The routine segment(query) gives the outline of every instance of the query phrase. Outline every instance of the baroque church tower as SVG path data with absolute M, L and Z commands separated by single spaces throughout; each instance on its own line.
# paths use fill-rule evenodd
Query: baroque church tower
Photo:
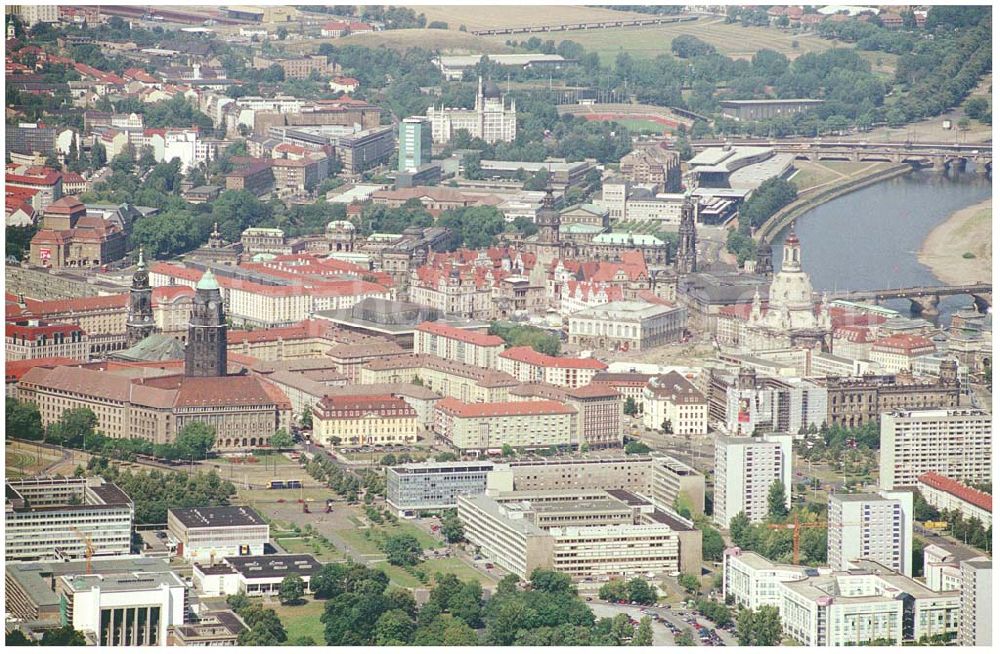
M 152 306 L 152 289 L 149 282 L 149 277 L 143 255 L 142 247 L 140 249 L 137 269 L 134 274 L 129 294 L 128 316 L 126 324 L 127 336 L 127 346 L 130 347 L 157 331 Z
M 681 276 L 696 272 L 697 268 L 696 232 L 695 219 L 695 206 L 690 191 L 685 196 L 682 212 L 682 216 L 678 231 L 679 239 L 675 265 L 677 275 Z
M 560 256 L 560 214 L 555 205 L 555 200 L 551 183 L 546 187 L 541 209 L 537 212 L 536 223 L 538 230 L 536 237 L 536 252 L 539 263 L 546 265 Z
M 185 375 L 191 377 L 221 377 L 227 374 L 227 330 L 221 293 L 218 283 L 210 269 L 206 269 L 205 273 L 197 285 L 189 323 L 185 357 Z

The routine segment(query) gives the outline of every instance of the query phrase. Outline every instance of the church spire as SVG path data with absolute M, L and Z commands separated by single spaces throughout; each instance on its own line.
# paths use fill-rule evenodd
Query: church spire
M 682 216 L 678 231 L 679 240 L 675 265 L 676 272 L 678 276 L 694 273 L 697 269 L 697 262 L 695 212 L 695 206 L 690 189 L 685 195 L 682 211 Z
M 152 306 L 152 291 L 144 258 L 143 249 L 140 245 L 137 267 L 133 275 L 132 284 L 129 293 L 129 301 L 126 327 L 127 345 L 130 347 L 157 331 Z

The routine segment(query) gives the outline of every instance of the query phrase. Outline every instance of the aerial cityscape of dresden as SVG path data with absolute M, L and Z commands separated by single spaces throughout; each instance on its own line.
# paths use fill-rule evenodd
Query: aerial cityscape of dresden
M 991 5 L 379 4 L 124 4 L 5 4 L 5 645 L 10 646 L 463 646 L 990 647 L 992 643 L 992 9 Z

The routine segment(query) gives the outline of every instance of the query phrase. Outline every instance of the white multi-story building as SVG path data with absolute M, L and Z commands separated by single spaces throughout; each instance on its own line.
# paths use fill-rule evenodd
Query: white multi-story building
M 431 126 L 426 118 L 419 116 L 404 118 L 399 124 L 399 150 L 398 171 L 412 171 L 417 169 L 421 166 L 430 162 L 432 143 L 432 137 Z
M 568 574 L 576 580 L 590 577 L 633 576 L 686 571 L 684 547 L 693 546 L 687 556 L 700 560 L 700 535 L 690 522 L 654 509 L 652 504 L 638 506 L 644 501 L 627 491 L 500 492 L 495 495 L 459 495 L 458 513 L 468 539 L 487 559 L 526 580 L 535 568 L 551 568 Z
M 865 563 L 863 567 L 848 571 L 839 571 L 808 576 L 798 580 L 780 582 L 780 598 L 779 611 L 784 634 L 806 647 L 860 646 L 871 644 L 900 645 L 905 642 L 917 642 L 924 638 L 947 638 L 957 632 L 959 619 L 959 595 L 957 591 L 936 592 L 911 579 L 873 563 Z
M 916 359 L 936 353 L 936 347 L 930 339 L 924 336 L 912 334 L 897 333 L 875 341 L 871 345 L 869 355 L 870 360 L 880 366 L 882 373 L 891 374 L 913 370 Z
M 976 483 L 990 483 L 992 470 L 992 418 L 989 412 L 972 408 L 953 408 L 949 409 L 906 410 L 883 413 L 881 419 L 879 482 L 880 488 L 888 490 L 905 486 L 917 486 L 919 476 L 928 472 L 935 472 L 949 478 Z
M 59 20 L 58 9 L 60 8 L 56 5 L 24 4 L 26 5 L 7 5 L 5 13 L 17 15 L 26 25 L 28 29 L 39 23 L 57 23 Z
M 828 390 L 812 380 L 793 378 L 770 378 L 759 380 L 756 375 L 742 372 L 736 383 L 726 386 L 725 424 L 727 431 L 736 434 L 751 434 L 757 429 L 785 431 L 789 433 L 797 433 L 811 426 L 819 429 L 827 420 L 828 400 Z
M 768 514 L 768 492 L 774 481 L 780 481 L 785 487 L 786 502 L 790 507 L 792 466 L 792 434 L 769 433 L 755 438 L 720 434 L 716 439 L 715 458 L 714 521 L 726 529 L 733 517 L 743 511 L 752 523 L 762 522 Z
M 962 581 L 960 565 L 963 560 L 977 558 L 976 551 L 961 545 L 942 542 L 925 545 L 923 550 L 924 562 L 924 574 L 925 584 L 934 591 L 951 590 L 960 590 Z
M 988 647 L 992 645 L 992 584 L 992 561 L 984 556 L 960 562 L 961 579 L 959 633 L 959 646 L 984 646 Z
M 987 530 L 992 525 L 992 496 L 988 494 L 936 473 L 930 472 L 922 474 L 918 479 L 918 488 L 928 504 L 942 511 L 950 511 L 959 510 L 965 519 L 977 518 Z
M 607 178 L 603 183 L 601 196 L 594 200 L 594 204 L 608 211 L 611 222 L 658 222 L 666 231 L 676 231 L 680 224 L 684 202 L 684 194 L 676 193 L 655 193 L 655 184 L 644 186 L 635 186 L 630 180 L 620 177 Z
M 414 329 L 414 352 L 420 354 L 430 354 L 448 360 L 489 369 L 495 369 L 498 355 L 504 350 L 505 345 L 503 339 L 496 336 L 450 326 L 439 322 L 423 322 Z
M 781 602 L 781 582 L 805 579 L 810 571 L 808 567 L 773 562 L 754 552 L 743 552 L 737 547 L 725 549 L 723 563 L 723 596 L 727 598 L 731 596 L 736 607 L 756 611 L 765 606 L 779 607 Z
M 520 449 L 546 449 L 552 447 L 568 447 L 577 446 L 577 410 L 564 403 L 550 400 L 539 401 L 467 403 L 447 396 L 436 404 L 435 432 L 459 451 L 498 452 L 506 445 Z
M 427 110 L 427 117 L 431 124 L 434 143 L 448 143 L 458 130 L 466 130 L 472 138 L 480 138 L 488 143 L 515 141 L 517 130 L 516 102 L 512 99 L 508 108 L 505 97 L 495 83 L 491 81 L 484 82 L 480 77 L 477 87 L 475 107 L 471 109 L 432 107 Z
M 638 351 L 680 340 L 684 334 L 687 317 L 687 309 L 680 306 L 670 306 L 639 301 L 616 301 L 584 309 L 569 316 L 569 342 L 584 348 L 594 347 L 607 350 Z
M 6 486 L 5 517 L 5 559 L 12 560 L 54 559 L 59 557 L 82 558 L 89 546 L 92 556 L 122 556 L 131 552 L 131 537 L 134 520 L 134 505 L 130 498 L 115 484 L 107 483 L 101 478 L 60 478 L 37 477 L 8 480 Z
M 835 570 L 847 570 L 853 567 L 851 562 L 861 560 L 874 561 L 895 572 L 912 577 L 912 510 L 913 500 L 912 493 L 907 491 L 883 491 L 879 493 L 833 494 L 829 498 L 828 521 L 828 564 Z
M 166 644 L 168 627 L 184 624 L 188 612 L 187 587 L 175 572 L 150 572 L 141 571 L 106 574 L 66 575 L 58 578 L 56 584 L 58 593 L 65 598 L 65 620 L 73 629 L 90 635 L 98 646 L 161 646 Z
M 458 495 L 478 495 L 486 492 L 488 475 L 499 465 L 489 461 L 473 461 L 407 463 L 386 468 L 386 493 L 387 503 L 404 517 L 410 517 L 418 512 L 456 508 Z
M 652 462 L 649 489 L 651 500 L 663 507 L 687 506 L 694 516 L 704 514 L 705 506 L 705 476 L 693 468 L 670 456 L 660 455 L 652 457 Z
M 186 560 L 198 562 L 220 561 L 227 556 L 263 556 L 264 546 L 269 540 L 269 526 L 252 508 L 244 506 L 218 506 L 198 508 L 168 509 L 167 530 L 172 540 L 177 543 L 177 553 Z
M 163 161 L 169 162 L 176 158 L 180 160 L 182 174 L 186 173 L 192 168 L 215 159 L 218 155 L 219 141 L 201 138 L 197 129 L 167 129 L 164 135 Z
M 677 372 L 671 372 L 664 375 L 652 378 L 643 393 L 643 423 L 646 428 L 656 430 L 667 429 L 667 433 L 690 435 L 704 434 L 708 432 L 708 402 L 704 395 L 688 380 Z
M 497 366 L 500 371 L 511 375 L 519 381 L 527 383 L 536 383 L 540 382 L 557 386 L 576 388 L 590 384 L 595 374 L 608 368 L 606 364 L 594 358 L 557 357 L 540 353 L 527 346 L 517 346 L 502 352 L 497 358 Z

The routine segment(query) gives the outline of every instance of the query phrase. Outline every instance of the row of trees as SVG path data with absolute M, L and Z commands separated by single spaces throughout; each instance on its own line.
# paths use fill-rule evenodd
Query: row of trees
M 236 488 L 232 483 L 221 479 L 215 471 L 190 474 L 184 472 L 140 471 L 122 470 L 101 456 L 89 460 L 86 470 L 87 474 L 101 477 L 118 485 L 134 501 L 136 524 L 159 524 L 167 522 L 167 508 L 179 508 L 228 505 L 230 497 L 235 496 Z
M 599 598 L 606 601 L 615 602 L 623 601 L 632 602 L 643 605 L 650 605 L 656 603 L 658 595 L 656 588 L 640 577 L 633 577 L 627 581 L 621 578 L 612 579 L 600 587 L 598 594 Z
M 742 266 L 744 262 L 753 258 L 757 249 L 751 234 L 779 210 L 796 199 L 797 193 L 795 186 L 785 178 L 775 177 L 764 182 L 753 193 L 749 200 L 741 207 L 738 228 L 729 232 L 727 239 L 727 250 L 737 256 L 738 265 Z
M 172 443 L 156 443 L 143 439 L 113 439 L 97 431 L 97 417 L 90 408 L 66 409 L 60 419 L 47 427 L 43 427 L 38 406 L 9 397 L 5 400 L 7 431 L 12 436 L 78 449 L 126 460 L 134 460 L 137 454 L 152 456 L 172 461 L 202 460 L 207 458 L 215 442 L 215 429 L 203 423 L 191 423 L 182 428 Z

